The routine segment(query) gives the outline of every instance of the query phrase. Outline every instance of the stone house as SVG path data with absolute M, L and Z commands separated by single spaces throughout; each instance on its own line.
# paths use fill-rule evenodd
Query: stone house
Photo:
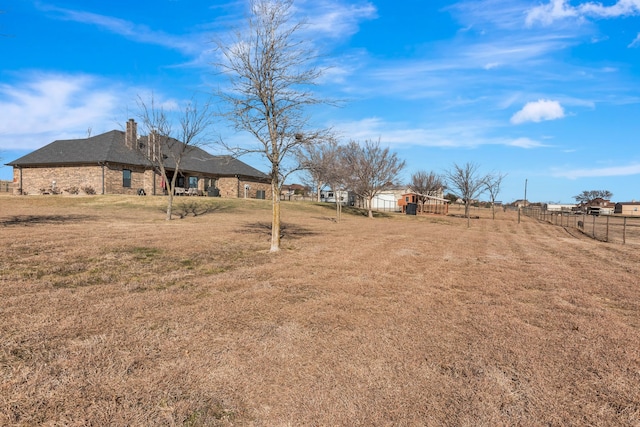
M 13 194 L 57 194 L 61 193 L 128 194 L 166 195 L 166 186 L 159 171 L 150 162 L 144 152 L 150 146 L 148 136 L 137 136 L 137 123 L 131 119 L 127 122 L 127 132 L 115 130 L 83 139 L 57 140 L 6 165 L 13 166 Z M 267 175 L 231 156 L 214 156 L 196 146 L 187 146 L 182 159 L 175 185 L 181 194 L 212 195 L 231 198 L 271 198 L 270 181 Z M 170 156 L 165 158 L 165 166 L 170 180 L 175 172 L 175 164 Z M 173 140 L 179 146 L 185 147 L 183 143 Z

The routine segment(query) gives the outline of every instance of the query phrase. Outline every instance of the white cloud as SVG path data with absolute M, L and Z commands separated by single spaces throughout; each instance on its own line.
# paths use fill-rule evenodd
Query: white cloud
M 633 48 L 639 47 L 640 45 L 640 33 L 638 33 L 638 34 L 634 40 L 628 45 L 628 47 Z
M 511 123 L 516 124 L 521 124 L 527 122 L 539 122 L 549 120 L 556 120 L 565 117 L 565 113 L 563 108 L 558 101 L 544 100 L 541 99 L 535 102 L 529 102 L 519 111 L 511 117 Z
M 527 26 L 531 26 L 538 22 L 544 25 L 548 25 L 557 20 L 572 17 L 577 17 L 578 13 L 572 5 L 568 5 L 566 0 L 551 0 L 549 3 L 537 6 L 528 11 L 525 21 Z
M 597 17 L 610 18 L 624 16 L 630 16 L 640 14 L 640 0 L 618 0 L 616 3 L 610 6 L 605 6 L 601 3 L 589 2 L 578 6 L 579 11 L 584 14 Z
M 33 74 L 27 80 L 14 84 L 0 84 L 0 117 L 4 117 L 0 124 L 0 137 L 3 149 L 13 149 L 28 150 L 40 147 L 56 139 L 86 136 L 88 127 L 92 127 L 94 132 L 110 130 L 117 127 L 113 120 L 118 114 L 117 109 L 122 106 L 115 95 L 117 89 L 94 77 L 85 75 Z
M 566 0 L 550 0 L 549 3 L 537 6 L 528 11 L 525 22 L 528 26 L 532 26 L 537 23 L 544 25 L 549 25 L 555 21 L 570 18 L 576 18 L 581 19 L 589 17 L 600 18 L 612 18 L 637 15 L 640 14 L 640 0 L 618 0 L 612 5 L 606 6 L 598 2 L 588 2 L 573 6 Z
M 570 179 L 604 177 L 627 176 L 640 175 L 640 164 L 631 164 L 624 166 L 623 165 L 603 168 L 588 168 L 582 169 L 560 170 L 552 171 L 552 176 Z

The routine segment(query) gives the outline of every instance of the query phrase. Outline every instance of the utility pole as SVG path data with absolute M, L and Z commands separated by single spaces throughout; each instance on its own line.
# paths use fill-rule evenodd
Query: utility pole
M 521 212 L 524 208 L 527 202 L 527 187 L 528 179 L 525 179 L 525 183 L 524 198 L 522 205 L 523 206 L 518 209 L 518 224 L 520 223 L 521 219 Z

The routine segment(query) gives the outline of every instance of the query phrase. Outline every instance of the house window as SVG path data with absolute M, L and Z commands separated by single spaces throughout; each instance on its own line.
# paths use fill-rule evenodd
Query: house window
M 198 186 L 198 177 L 194 176 L 189 176 L 188 180 L 189 186 L 189 188 L 197 188 Z
M 125 169 L 123 169 L 123 187 L 128 188 L 132 187 L 131 186 L 131 170 Z

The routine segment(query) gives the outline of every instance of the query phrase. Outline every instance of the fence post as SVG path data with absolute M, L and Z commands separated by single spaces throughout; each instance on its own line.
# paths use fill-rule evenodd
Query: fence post
M 592 234 L 593 238 L 596 238 L 595 229 L 596 215 L 592 215 L 593 220 L 592 225 Z
M 608 243 L 609 239 L 609 215 L 607 215 L 606 226 L 606 240 Z
M 623 244 L 626 244 L 626 229 L 627 217 L 624 217 L 623 222 Z

